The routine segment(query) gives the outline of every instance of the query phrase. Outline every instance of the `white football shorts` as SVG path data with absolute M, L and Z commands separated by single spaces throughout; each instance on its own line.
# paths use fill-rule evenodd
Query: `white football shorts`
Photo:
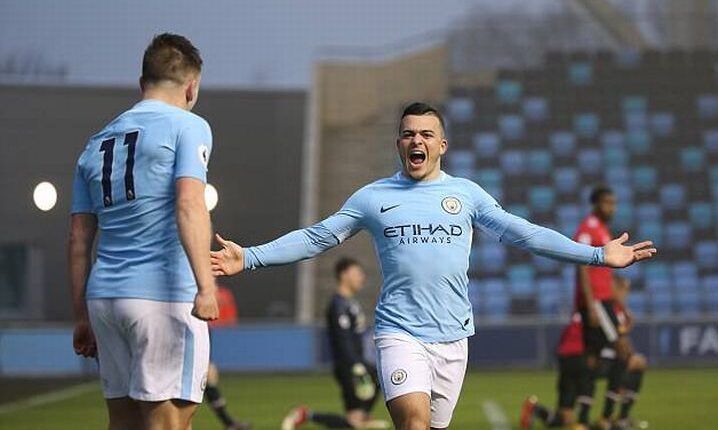
M 99 369 L 105 399 L 128 397 L 141 401 L 161 401 L 173 399 L 180 399 L 196 403 L 202 403 L 209 360 L 209 336 L 207 324 L 191 315 L 192 303 L 166 302 L 138 299 L 115 298 L 87 300 L 90 322 L 97 341 Z
M 418 392 L 426 393 L 430 397 L 431 417 L 431 427 L 446 428 L 450 424 L 454 409 L 458 401 L 466 371 L 468 356 L 468 343 L 466 338 L 451 342 L 425 343 L 407 334 L 393 333 L 378 335 L 375 339 L 377 354 L 377 365 L 379 378 L 386 402 L 403 395 Z

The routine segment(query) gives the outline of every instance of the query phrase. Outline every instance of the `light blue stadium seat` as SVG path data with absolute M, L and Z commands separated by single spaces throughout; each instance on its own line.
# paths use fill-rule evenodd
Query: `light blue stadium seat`
M 576 267 L 573 265 L 566 265 L 561 270 L 562 288 L 564 294 L 572 298 L 575 292 L 576 280 Z
M 504 201 L 503 200 L 503 190 L 502 186 L 492 185 L 488 185 L 490 186 L 483 186 L 484 190 L 498 202 Z
M 506 211 L 519 217 L 526 219 L 530 218 L 531 212 L 528 206 L 523 204 L 513 204 L 505 207 Z
M 651 260 L 643 265 L 645 266 L 644 270 L 645 276 L 647 280 L 650 279 L 667 278 L 671 275 L 670 272 L 670 268 L 665 262 Z
M 705 94 L 698 96 L 697 105 L 698 112 L 700 117 L 704 119 L 710 119 L 718 117 L 718 95 L 714 94 Z
M 694 248 L 694 254 L 697 264 L 702 268 L 710 270 L 714 270 L 718 269 L 718 243 L 711 241 L 701 241 L 696 244 Z
M 560 313 L 562 302 L 561 279 L 556 277 L 549 277 L 547 278 L 542 278 L 537 281 L 539 311 L 542 316 L 547 318 L 556 317 Z
M 672 291 L 673 281 L 669 278 L 650 278 L 646 277 L 645 284 L 646 291 L 650 293 L 651 295 L 656 294 L 668 293 Z
M 625 96 L 622 100 L 622 110 L 625 112 L 646 112 L 648 104 L 646 97 L 637 95 L 633 95 L 631 96 Z
M 548 258 L 540 256 L 534 254 L 532 257 L 532 263 L 538 272 L 542 273 L 546 273 L 553 272 L 559 267 L 561 263 L 555 260 Z
M 555 192 L 552 187 L 541 186 L 530 187 L 529 196 L 529 202 L 532 210 L 541 213 L 547 212 L 553 209 L 555 201 Z
M 494 158 L 498 153 L 500 145 L 500 139 L 498 134 L 490 132 L 483 132 L 481 133 L 476 133 L 473 137 L 473 146 L 478 156 L 482 158 Z
M 525 130 L 524 119 L 520 115 L 510 114 L 505 115 L 501 115 L 498 120 L 499 131 L 502 137 L 512 140 L 523 139 Z
M 607 166 L 627 166 L 629 163 L 629 152 L 622 148 L 605 148 L 604 146 L 603 154 L 605 162 Z
M 480 186 L 501 187 L 502 185 L 503 176 L 501 170 L 491 168 L 493 169 L 481 169 L 475 174 L 476 181 Z
M 449 167 L 447 170 L 449 174 L 455 177 L 465 178 L 473 180 L 476 174 L 476 170 L 474 168 L 460 167 Z
M 595 137 L 598 133 L 600 122 L 598 115 L 591 113 L 581 113 L 574 116 L 573 122 L 573 126 L 574 130 L 578 136 L 582 137 L 587 138 Z
M 680 261 L 674 263 L 672 267 L 672 274 L 675 281 L 678 286 L 682 282 L 686 279 L 698 279 L 698 269 L 693 261 Z M 695 289 L 699 288 L 698 287 L 696 282 Z
M 479 280 L 478 282 L 482 297 L 508 295 L 509 292 L 506 283 L 503 279 L 499 278 L 486 278 L 488 279 Z
M 624 165 L 612 163 L 608 160 L 605 161 L 607 167 L 604 174 L 604 181 L 613 186 L 616 192 L 620 189 L 627 190 L 623 193 L 630 192 L 632 197 L 631 180 L 632 173 L 630 169 Z M 623 202 L 623 199 L 619 198 L 619 201 Z
M 641 291 L 633 291 L 628 297 L 628 306 L 631 311 L 635 316 L 640 317 L 646 315 L 647 311 L 647 298 L 645 292 Z
M 500 161 L 501 169 L 509 175 L 519 175 L 524 173 L 526 169 L 526 156 L 525 152 L 518 150 L 509 150 L 503 152 L 500 157 Z
M 581 208 L 575 204 L 565 204 L 567 205 L 562 205 L 557 208 L 557 221 L 559 225 L 559 230 L 563 233 L 570 237 L 572 237 L 580 222 L 583 214 Z
M 529 265 L 520 264 L 522 265 L 515 265 L 509 268 L 507 275 L 511 293 L 512 296 L 518 297 L 522 297 L 534 295 L 536 291 L 536 285 L 534 281 L 534 275 L 535 271 L 534 268 Z
M 575 62 L 570 64 L 568 70 L 569 77 L 569 81 L 574 85 L 579 86 L 584 86 L 588 85 L 592 82 L 593 78 L 593 69 L 591 64 L 587 62 Z
M 624 125 L 626 129 L 630 132 L 641 132 L 645 131 L 648 127 L 648 115 L 644 112 L 624 112 Z
M 710 168 L 709 173 L 709 179 L 711 183 L 711 186 L 715 189 L 713 190 L 718 189 L 718 166 L 715 166 Z
M 604 150 L 613 149 L 625 149 L 626 142 L 624 132 L 617 130 L 608 130 L 602 133 L 601 142 Z
M 667 224 L 665 228 L 665 245 L 673 249 L 683 250 L 687 250 L 692 242 L 692 230 L 689 223 L 681 221 L 675 221 Z
M 698 293 L 694 292 L 690 293 L 684 292 L 680 292 L 676 294 L 674 299 L 677 303 L 678 313 L 684 316 L 689 316 L 693 317 L 701 315 L 701 297 Z
M 448 116 L 452 122 L 456 122 L 463 123 L 471 121 L 475 117 L 474 108 L 475 108 L 473 100 L 468 97 L 453 97 L 448 104 Z
M 493 274 L 502 272 L 505 268 L 507 253 L 505 245 L 499 243 L 493 240 L 487 239 L 480 242 L 478 246 L 474 247 L 474 269 L 482 273 L 486 273 Z
M 523 100 L 523 113 L 524 117 L 530 121 L 535 122 L 540 122 L 545 121 L 548 117 L 548 103 L 544 97 L 529 97 Z
M 649 296 L 650 297 L 652 313 L 654 317 L 669 317 L 673 312 L 673 298 L 670 292 L 662 292 L 660 293 L 656 293 Z
M 654 134 L 661 137 L 666 137 L 672 134 L 675 126 L 675 118 L 673 114 L 669 112 L 656 112 L 651 117 L 651 129 Z
M 522 85 L 520 82 L 513 80 L 500 80 L 496 86 L 496 94 L 498 102 L 502 104 L 516 104 L 520 100 L 522 93 Z
M 545 175 L 549 173 L 552 168 L 553 161 L 552 156 L 550 152 L 546 150 L 531 150 L 528 154 L 528 158 L 527 162 L 528 166 L 528 171 L 536 175 Z
M 636 218 L 637 222 L 641 223 L 646 222 L 661 222 L 662 218 L 662 210 L 660 205 L 653 203 L 643 203 L 636 206 Z
M 651 144 L 651 136 L 646 131 L 642 130 L 632 130 L 627 133 L 627 145 L 630 152 L 634 154 L 646 154 L 650 150 Z
M 628 183 L 623 182 L 620 174 L 615 180 L 608 176 L 606 180 L 611 180 L 610 184 L 615 185 L 613 189 L 619 202 L 623 205 L 633 202 L 634 196 L 633 190 Z M 628 176 L 630 172 L 626 171 L 626 176 Z
M 550 145 L 553 153 L 558 156 L 563 157 L 571 157 L 574 155 L 576 147 L 576 137 L 572 132 L 566 131 L 558 131 L 552 133 L 549 138 Z
M 488 296 L 484 298 L 482 307 L 483 311 L 482 316 L 483 317 L 490 321 L 498 322 L 507 320 L 509 315 L 510 297 L 504 293 L 505 294 Z
M 703 131 L 703 143 L 706 150 L 712 153 L 718 153 L 718 129 L 712 129 Z
M 686 203 L 686 194 L 684 186 L 681 184 L 674 183 L 661 186 L 660 193 L 660 199 L 661 205 L 665 208 L 673 210 L 679 210 L 684 208 Z
M 710 203 L 704 202 L 694 202 L 689 207 L 689 218 L 693 227 L 700 229 L 706 229 L 711 227 L 714 221 L 713 216 L 713 207 Z
M 643 275 L 643 264 L 633 264 L 628 267 L 618 270 L 617 274 L 632 281 L 636 281 L 641 279 Z
M 572 167 L 559 167 L 553 172 L 554 185 L 560 194 L 567 194 L 576 192 L 580 179 L 578 170 Z
M 638 166 L 633 169 L 633 182 L 634 186 L 637 191 L 645 192 L 652 191 L 655 189 L 657 181 L 657 173 L 655 168 L 650 166 Z
M 702 278 L 703 291 L 705 299 L 706 305 L 705 307 L 707 311 L 711 313 L 718 314 L 718 275 L 709 275 Z
M 639 67 L 641 63 L 641 54 L 639 50 L 630 48 L 626 48 L 618 51 L 615 55 L 615 61 L 616 65 L 622 68 L 627 69 L 633 69 Z
M 652 240 L 656 246 L 660 247 L 663 243 L 663 231 L 662 224 L 658 221 L 654 221 L 644 220 L 638 217 L 636 221 L 637 230 L 636 232 L 637 236 L 632 239 L 639 240 Z
M 578 157 L 578 161 L 579 167 L 583 173 L 584 172 L 591 174 L 596 174 L 601 172 L 603 168 L 603 161 L 601 152 L 599 150 L 591 149 L 586 149 L 579 152 Z
M 473 151 L 465 149 L 454 149 L 453 151 L 449 151 L 446 155 L 447 155 L 448 166 L 450 170 L 459 169 L 473 169 L 475 165 L 476 157 L 475 153 Z
M 635 217 L 634 214 L 633 205 L 627 201 L 619 205 L 614 216 L 614 228 L 618 231 L 622 231 L 633 230 L 633 226 Z
M 701 148 L 697 147 L 690 147 L 686 148 L 683 148 L 680 155 L 681 159 L 681 165 L 683 170 L 689 172 L 698 172 L 702 170 L 704 166 L 705 156 L 704 152 Z

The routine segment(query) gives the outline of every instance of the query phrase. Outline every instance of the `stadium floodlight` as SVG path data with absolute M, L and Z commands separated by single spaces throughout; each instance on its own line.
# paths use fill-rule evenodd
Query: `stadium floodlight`
M 212 185 L 208 183 L 205 188 L 205 202 L 208 210 L 211 211 L 217 206 L 218 200 L 218 192 L 216 188 Z
M 35 186 L 33 194 L 33 199 L 37 208 L 45 212 L 53 209 L 57 201 L 57 192 L 55 187 L 51 182 L 44 181 Z

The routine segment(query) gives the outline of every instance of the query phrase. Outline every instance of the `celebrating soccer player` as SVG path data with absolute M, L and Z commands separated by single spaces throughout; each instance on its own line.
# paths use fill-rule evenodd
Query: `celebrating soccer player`
M 508 213 L 478 185 L 466 179 L 453 177 L 441 171 L 441 159 L 448 149 L 442 116 L 438 110 L 424 103 L 413 103 L 405 109 L 399 122 L 396 147 L 402 163 L 402 170 L 391 177 L 379 180 L 364 187 L 351 196 L 338 212 L 314 226 L 292 232 L 267 244 L 246 248 L 217 237 L 224 249 L 211 253 L 214 274 L 231 275 L 245 270 L 290 263 L 313 257 L 341 243 L 363 229 L 368 230 L 373 237 L 383 276 L 383 284 L 375 315 L 375 337 L 379 378 L 389 412 L 397 430 L 448 428 L 462 386 L 468 358 L 467 338 L 474 334 L 473 314 L 468 295 L 468 267 L 474 226 L 504 242 L 524 248 L 534 253 L 563 261 L 596 266 L 624 267 L 652 256 L 657 252 L 650 241 L 626 246 L 627 234 L 600 247 L 577 243 L 552 230 L 538 226 Z
M 335 264 L 335 274 L 338 284 L 327 310 L 326 318 L 334 369 L 334 375 L 341 389 L 346 415 L 313 411 L 303 406 L 292 410 L 283 421 L 281 430 L 292 430 L 309 421 L 334 429 L 352 428 L 357 429 L 385 429 L 390 427 L 385 421 L 372 419 L 369 414 L 377 398 L 378 384 L 375 366 L 368 362 L 364 355 L 363 339 L 366 329 L 366 319 L 361 307 L 354 297 L 364 286 L 365 276 L 362 266 L 355 260 L 348 258 L 342 258 Z
M 73 192 L 69 260 L 76 323 L 73 342 L 76 353 L 86 356 L 98 356 L 101 381 L 109 413 L 109 429 L 187 430 L 197 406 L 202 400 L 209 357 L 208 320 L 216 319 L 218 313 L 215 282 L 207 255 L 210 250 L 211 228 L 204 197 L 207 166 L 212 144 L 211 130 L 206 121 L 190 112 L 198 98 L 202 61 L 198 51 L 185 37 L 162 33 L 154 38 L 144 53 L 141 80 L 142 100 L 110 122 L 104 129 L 90 138 L 77 163 Z M 92 265 L 92 246 L 99 229 L 96 263 Z

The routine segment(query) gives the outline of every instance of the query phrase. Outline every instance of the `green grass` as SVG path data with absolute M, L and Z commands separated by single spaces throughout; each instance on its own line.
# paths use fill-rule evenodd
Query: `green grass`
M 281 419 L 288 409 L 299 404 L 306 404 L 318 411 L 340 411 L 341 406 L 337 388 L 330 375 L 325 374 L 271 376 L 265 375 L 224 375 L 220 385 L 229 403 L 229 409 L 236 415 L 252 421 L 257 429 L 278 429 Z M 647 375 L 641 399 L 635 408 L 634 417 L 649 421 L 650 429 L 662 430 L 688 429 L 693 430 L 718 428 L 718 369 L 696 369 L 692 370 L 656 370 Z M 551 406 L 555 401 L 555 374 L 547 371 L 509 371 L 503 372 L 472 372 L 467 377 L 460 402 L 455 413 L 452 429 L 491 429 L 482 408 L 483 401 L 492 400 L 501 405 L 515 429 L 520 404 L 527 394 L 534 393 Z M 45 405 L 0 414 L 0 428 L 4 430 L 33 430 L 42 429 L 65 430 L 106 429 L 106 414 L 98 385 L 97 389 L 73 398 Z M 195 430 L 221 429 L 210 410 L 203 406 L 198 412 L 194 426 Z M 375 410 L 377 417 L 389 418 L 384 407 L 379 401 Z M 599 393 L 603 392 L 603 385 L 599 385 Z M 319 427 L 306 426 L 307 430 Z

